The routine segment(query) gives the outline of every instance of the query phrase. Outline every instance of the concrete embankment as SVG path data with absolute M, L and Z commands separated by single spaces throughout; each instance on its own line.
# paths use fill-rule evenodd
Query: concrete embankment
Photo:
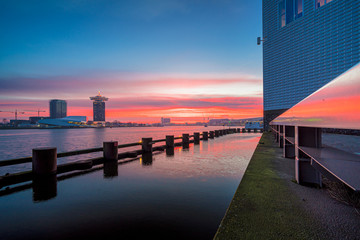
M 242 180 L 224 217 L 214 238 L 215 239 L 326 239 L 360 239 L 360 216 L 354 208 L 338 202 L 330 197 L 325 188 L 321 189 L 302 186 L 294 182 L 294 160 L 281 157 L 281 149 L 276 147 L 271 133 L 264 133 L 255 151 Z

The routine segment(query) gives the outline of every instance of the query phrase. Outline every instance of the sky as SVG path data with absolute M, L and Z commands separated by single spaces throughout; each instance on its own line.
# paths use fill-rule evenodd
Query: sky
M 68 105 L 68 115 L 83 115 L 92 121 L 92 103 L 89 97 L 97 95 L 99 91 L 110 100 L 106 104 L 106 121 L 112 121 L 148 123 L 159 122 L 161 117 L 170 117 L 173 122 L 193 122 L 216 118 L 225 118 L 236 119 L 262 116 L 262 47 L 256 45 L 256 38 L 262 34 L 261 0 L 116 0 L 50 0 L 46 1 L 34 0 L 0 0 L 0 111 L 24 111 L 17 118 L 22 119 L 38 115 L 37 110 L 41 110 L 40 116 L 49 116 L 49 99 L 65 99 Z M 0 112 L 0 118 L 13 119 L 14 113 Z

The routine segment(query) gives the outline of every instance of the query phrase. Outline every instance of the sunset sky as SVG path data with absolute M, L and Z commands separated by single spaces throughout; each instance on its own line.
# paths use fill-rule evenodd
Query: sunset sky
M 256 37 L 261 36 L 261 0 L 250 1 L 244 0 L 133 0 L 124 1 L 78 0 L 58 1 L 20 0 L 18 1 L 0 1 L 0 111 L 35 111 L 19 115 L 18 119 L 26 119 L 30 116 L 35 116 L 38 109 L 43 110 L 41 116 L 49 116 L 49 99 L 65 99 L 68 104 L 68 115 L 86 115 L 92 121 L 92 103 L 88 97 L 97 95 L 98 91 L 110 99 L 106 104 L 106 121 L 159 122 L 161 117 L 170 117 L 173 122 L 192 122 L 212 118 L 245 118 L 262 116 L 262 47 L 256 46 Z M 0 112 L 0 118 L 13 119 L 15 114 Z

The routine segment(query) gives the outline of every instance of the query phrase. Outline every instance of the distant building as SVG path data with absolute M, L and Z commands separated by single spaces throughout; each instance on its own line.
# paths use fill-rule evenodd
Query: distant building
M 29 117 L 29 120 L 31 124 L 36 124 L 41 120 L 50 118 L 48 117 L 39 117 L 33 116 L 35 117 Z
M 161 120 L 161 124 L 164 125 L 169 125 L 171 122 L 170 118 L 163 118 L 162 116 Z
M 228 125 L 230 120 L 228 119 L 210 119 L 209 121 L 209 125 L 212 126 L 221 126 Z
M 47 119 L 39 120 L 38 123 L 42 125 L 50 126 L 65 127 L 72 127 L 85 126 L 87 121 L 87 117 L 85 116 L 68 116 L 68 117 L 53 119 Z
M 30 124 L 30 120 L 10 120 L 10 124 L 13 125 L 17 126 L 21 124 Z
M 105 97 L 100 95 L 100 91 L 97 96 L 91 97 L 90 98 L 93 102 L 93 121 L 97 122 L 98 121 L 105 121 L 105 101 L 108 101 L 108 98 Z
M 266 126 L 273 119 L 352 67 L 360 61 L 360 0 L 263 0 L 263 72 L 264 106 L 264 122 Z
M 54 100 L 50 100 L 49 107 L 50 105 L 50 118 L 54 119 L 59 118 L 63 118 L 67 116 L 67 104 L 65 100 L 64 100 L 52 99 Z

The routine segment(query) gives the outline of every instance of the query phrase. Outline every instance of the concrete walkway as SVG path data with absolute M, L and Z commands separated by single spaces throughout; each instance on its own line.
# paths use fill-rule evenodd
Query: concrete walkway
M 257 147 L 246 171 L 214 239 L 332 239 L 360 239 L 360 216 L 354 208 L 341 203 L 331 198 L 326 189 L 311 188 L 299 185 L 294 182 L 294 160 L 282 158 L 282 149 L 275 147 L 274 139 L 271 133 L 264 133 Z

